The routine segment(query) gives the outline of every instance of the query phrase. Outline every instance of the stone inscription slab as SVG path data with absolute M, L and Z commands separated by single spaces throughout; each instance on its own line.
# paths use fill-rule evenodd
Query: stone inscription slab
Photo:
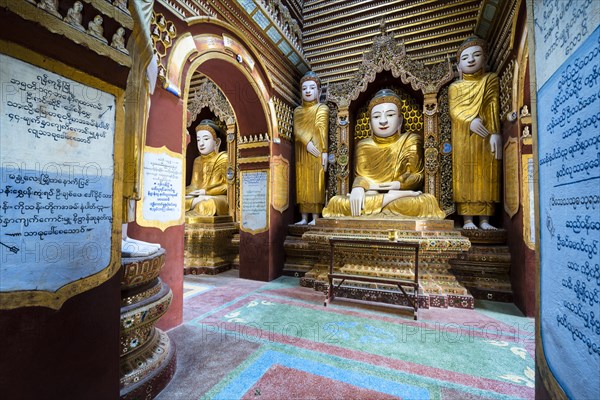
M 165 229 L 166 227 L 181 224 L 183 216 L 183 208 L 182 204 L 183 194 L 183 159 L 181 155 L 170 154 L 166 148 L 158 149 L 146 147 L 144 155 L 143 184 L 142 217 L 140 221 L 142 226 L 155 226 Z
M 599 252 L 600 242 L 600 29 L 597 24 L 595 30 L 550 77 L 538 92 L 538 130 L 540 241 L 540 281 L 541 287 L 540 300 L 541 338 L 546 359 L 551 372 L 568 397 L 576 399 L 597 398 L 600 385 L 600 260 Z M 543 51 L 535 62 L 538 66 L 545 60 Z M 572 2 L 579 6 L 586 2 Z
M 241 229 L 247 232 L 258 233 L 268 229 L 268 171 L 241 171 Z
M 0 53 L 0 81 L 1 85 L 0 122 L 1 185 L 0 190 L 0 291 L 31 290 L 55 291 L 68 283 L 93 275 L 109 266 L 111 255 L 113 200 L 113 159 L 115 120 L 115 96 Z

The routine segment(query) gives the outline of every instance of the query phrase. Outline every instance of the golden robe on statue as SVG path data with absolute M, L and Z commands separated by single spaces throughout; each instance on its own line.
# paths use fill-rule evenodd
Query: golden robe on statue
M 196 215 L 205 216 L 228 215 L 227 192 L 227 187 L 226 174 L 228 158 L 226 152 L 215 153 L 214 151 L 207 155 L 200 155 L 194 160 L 192 178 L 190 185 L 186 187 L 186 195 L 196 190 L 201 189 L 205 189 L 205 195 L 197 196 L 203 198 L 198 203 L 192 206 L 196 196 L 186 196 L 185 205 L 186 210 Z
M 375 136 L 362 140 L 356 146 L 354 187 L 362 187 L 367 191 L 371 186 L 371 182 L 379 183 L 395 181 L 400 181 L 400 190 L 422 190 L 424 165 L 421 155 L 422 147 L 421 135 L 409 133 L 397 133 L 389 137 L 385 138 Z M 366 192 L 362 214 L 367 215 L 381 214 L 417 218 L 424 218 L 443 219 L 445 214 L 439 207 L 437 200 L 432 194 L 422 194 L 412 197 L 404 197 L 397 199 L 382 207 L 384 194 L 380 193 L 372 194 Z M 323 217 L 351 216 L 349 196 L 345 195 L 333 196 L 323 211 Z
M 485 73 L 481 71 L 471 74 L 463 73 L 463 79 L 452 84 L 449 88 L 449 106 L 452 125 L 453 165 L 453 184 L 454 200 L 457 206 L 457 214 L 462 215 L 484 215 L 488 216 L 494 214 L 494 203 L 500 202 L 500 169 L 501 161 L 497 160 L 490 146 L 489 137 L 483 138 L 470 130 L 470 123 L 477 117 L 481 118 L 483 123 L 490 133 L 500 133 L 499 108 L 499 86 L 497 74 L 491 73 Z
M 302 213 L 321 213 L 325 199 L 325 173 L 321 157 L 316 157 L 309 153 L 306 148 L 311 140 L 321 154 L 327 152 L 327 143 L 329 111 L 327 106 L 316 101 L 310 102 L 303 101 L 303 104 L 295 109 L 294 116 L 295 153 L 296 171 L 296 200 Z

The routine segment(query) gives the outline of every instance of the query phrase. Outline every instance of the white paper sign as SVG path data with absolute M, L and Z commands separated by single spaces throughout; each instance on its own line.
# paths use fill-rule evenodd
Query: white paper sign
M 268 171 L 242 171 L 241 175 L 242 185 L 241 213 L 242 225 L 242 230 L 252 232 L 260 232 L 267 229 L 267 216 L 269 203 L 268 200 Z
M 172 156 L 164 152 L 150 152 L 146 151 L 144 154 L 143 185 L 143 216 L 145 220 L 166 223 L 172 221 L 179 221 L 182 215 L 182 200 L 183 196 L 182 192 L 183 182 L 183 160 L 179 157 Z

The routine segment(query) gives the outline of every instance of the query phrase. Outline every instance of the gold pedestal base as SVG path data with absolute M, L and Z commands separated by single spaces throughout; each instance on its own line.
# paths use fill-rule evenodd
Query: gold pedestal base
M 167 312 L 173 296 L 169 287 L 158 276 L 165 262 L 165 250 L 161 249 L 156 253 L 146 257 L 122 258 L 121 293 L 120 342 L 120 399 L 125 400 L 145 397 L 154 398 L 169 382 L 175 371 L 176 357 L 174 347 L 165 333 L 155 328 L 156 321 Z
M 302 241 L 318 255 L 312 267 L 301 280 L 301 285 L 312 287 L 320 291 L 326 289 L 330 258 L 329 238 L 383 240 L 395 240 L 420 243 L 419 260 L 419 273 L 420 287 L 418 296 L 421 307 L 451 307 L 474 308 L 473 298 L 469 292 L 456 278 L 450 270 L 449 260 L 470 248 L 470 241 L 454 229 L 453 220 L 434 220 L 380 219 L 372 218 L 351 218 L 319 219 L 315 226 L 305 232 L 302 236 Z M 362 246 L 351 250 L 344 249 L 344 253 L 334 253 L 334 269 L 340 272 L 354 274 L 398 278 L 411 275 L 414 270 L 414 261 L 403 258 L 401 254 L 383 253 L 371 248 Z M 389 302 L 385 299 L 388 288 L 380 284 L 347 282 L 347 290 L 337 291 L 337 297 L 356 297 L 358 292 L 361 299 Z
M 510 273 L 511 257 L 509 248 L 505 245 L 507 234 L 506 230 L 500 229 L 496 230 L 461 230 L 462 234 L 470 239 L 472 246 L 468 252 L 460 254 L 454 259 L 450 261 L 452 271 L 460 282 L 472 293 L 475 298 L 489 300 L 509 302 L 513 301 Z
M 239 231 L 237 224 L 233 222 L 231 216 L 224 216 L 222 217 L 203 217 L 202 222 L 186 224 L 185 231 L 184 268 L 184 274 L 216 274 L 224 271 L 230 269 L 237 255 L 239 255 L 239 247 L 232 246 L 232 239 Z
M 284 244 L 284 249 L 286 257 L 284 265 L 283 274 L 289 276 L 302 277 L 313 268 L 318 259 L 319 253 L 305 241 L 301 238 L 304 234 L 314 227 L 307 225 L 288 225 L 288 232 Z

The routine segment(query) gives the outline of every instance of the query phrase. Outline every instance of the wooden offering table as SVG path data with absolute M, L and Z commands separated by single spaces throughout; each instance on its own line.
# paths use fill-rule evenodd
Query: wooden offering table
M 360 282 L 375 284 L 382 287 L 377 289 L 391 291 L 397 287 L 408 305 L 397 304 L 401 307 L 407 307 L 413 310 L 413 318 L 417 321 L 419 303 L 418 299 L 419 283 L 418 261 L 420 244 L 416 242 L 389 240 L 391 241 L 377 240 L 355 239 L 329 238 L 330 248 L 330 264 L 328 276 L 329 285 L 324 306 L 333 301 L 336 289 L 340 288 L 345 281 Z M 398 260 L 397 265 L 385 265 L 378 268 L 370 266 L 358 266 L 346 263 L 347 259 L 353 259 L 355 250 L 369 248 L 375 255 L 390 254 L 394 260 Z M 353 271 L 357 269 L 365 270 L 361 275 Z M 411 293 L 407 293 L 405 287 L 412 287 Z M 336 288 L 333 280 L 339 280 Z M 336 245 L 339 250 L 336 254 Z

